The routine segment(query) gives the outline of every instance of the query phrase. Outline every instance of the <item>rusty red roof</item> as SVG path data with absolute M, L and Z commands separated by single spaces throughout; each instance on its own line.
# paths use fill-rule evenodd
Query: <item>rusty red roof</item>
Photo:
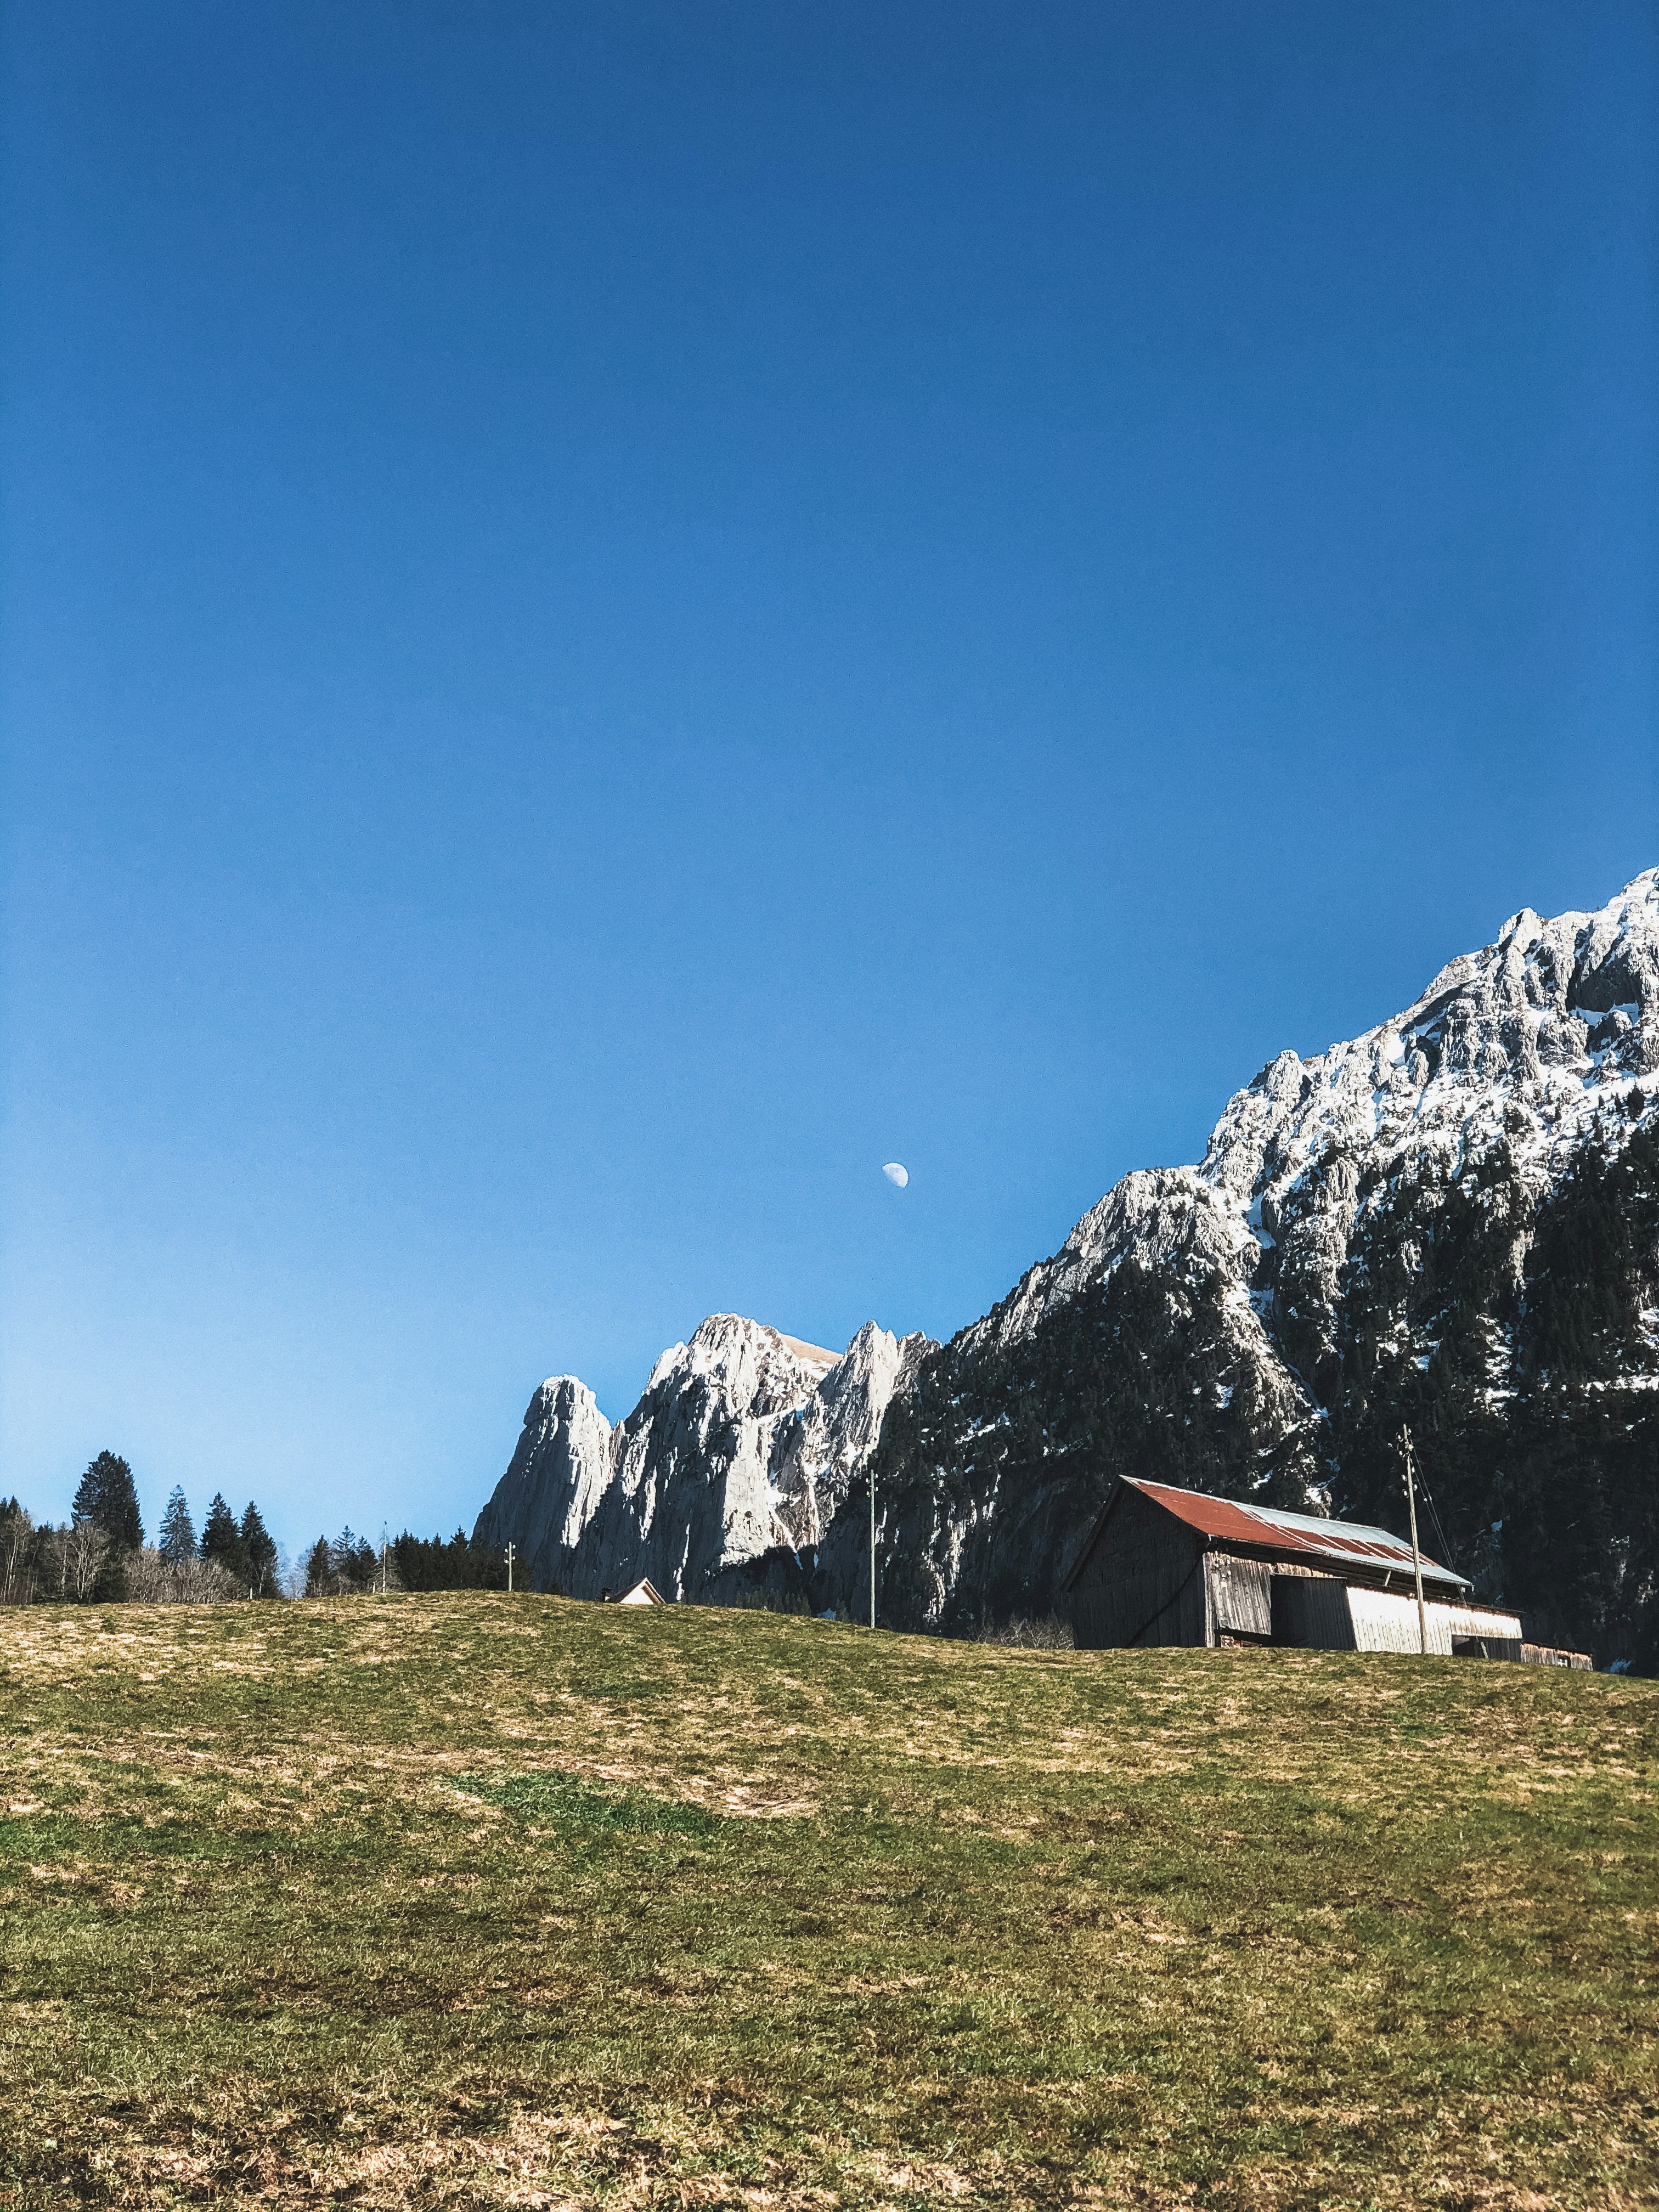
M 1413 1563 L 1410 1543 L 1380 1528 L 1253 1505 L 1149 1481 L 1122 1478 L 1127 1486 L 1136 1489 L 1194 1528 L 1222 1542 L 1270 1549 L 1336 1571 L 1345 1565 L 1411 1574 Z M 1467 1579 L 1423 1554 L 1422 1566 L 1425 1577 L 1461 1588 L 1471 1587 Z

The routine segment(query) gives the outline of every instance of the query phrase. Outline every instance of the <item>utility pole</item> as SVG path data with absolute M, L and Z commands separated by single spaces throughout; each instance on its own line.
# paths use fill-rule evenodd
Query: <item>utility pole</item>
M 1415 1499 L 1413 1453 L 1409 1431 L 1402 1430 L 1405 1466 L 1405 1483 L 1408 1501 L 1416 1599 L 1419 1626 L 1419 1643 L 1421 1654 L 1427 1655 L 1426 1623 Z
M 387 1524 L 383 1523 L 381 1553 L 381 1595 L 387 1594 Z
M 873 1467 L 870 1474 L 870 1625 L 872 1631 L 876 1626 L 876 1488 Z
M 510 1595 L 514 1587 L 513 1577 L 515 1553 L 515 1547 L 513 1542 L 509 1541 L 505 1548 L 505 1553 L 508 1578 L 507 1589 Z

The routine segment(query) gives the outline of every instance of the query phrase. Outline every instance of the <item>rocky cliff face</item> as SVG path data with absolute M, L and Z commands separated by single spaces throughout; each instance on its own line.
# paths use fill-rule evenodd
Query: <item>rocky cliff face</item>
M 664 1563 L 675 1594 L 730 1596 L 747 1589 L 859 1612 L 868 1602 L 868 1482 L 877 1485 L 879 1610 L 893 1624 L 954 1630 L 1050 1602 L 1071 1547 L 1119 1472 L 1397 1523 L 1399 1431 L 1410 1423 L 1443 1551 L 1491 1595 L 1525 1606 L 1537 1631 L 1646 1668 L 1659 1662 L 1659 871 L 1650 871 L 1598 913 L 1514 916 L 1491 946 L 1452 962 L 1405 1012 L 1308 1060 L 1285 1052 L 1230 1101 L 1197 1167 L 1129 1175 L 993 1311 L 943 1346 L 867 1328 L 834 1365 L 772 1359 L 770 1395 L 738 1355 L 737 1333 L 786 1342 L 725 1316 L 697 1365 L 687 1346 L 665 1356 L 594 1489 L 597 1409 L 579 1384 L 545 1384 L 491 1515 L 509 1489 L 561 1560 L 605 1556 Z
M 816 1544 L 876 1440 L 894 1387 L 913 1352 L 871 1322 L 842 1356 L 736 1316 L 715 1315 L 659 1358 L 635 1409 L 613 1431 L 585 1385 L 568 1376 L 546 1381 L 532 1399 L 513 1461 L 478 1520 L 474 1536 L 495 1548 L 514 1541 L 535 1585 L 585 1597 L 619 1590 L 643 1574 L 668 1598 L 706 1596 L 725 1570 L 776 1550 L 789 1553 Z

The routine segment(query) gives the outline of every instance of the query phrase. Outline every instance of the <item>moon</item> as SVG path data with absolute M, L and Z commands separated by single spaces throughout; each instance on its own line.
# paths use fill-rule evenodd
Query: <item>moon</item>
M 909 1179 L 908 1170 L 899 1162 L 889 1162 L 883 1166 L 882 1172 L 890 1183 L 900 1188 L 907 1187 Z

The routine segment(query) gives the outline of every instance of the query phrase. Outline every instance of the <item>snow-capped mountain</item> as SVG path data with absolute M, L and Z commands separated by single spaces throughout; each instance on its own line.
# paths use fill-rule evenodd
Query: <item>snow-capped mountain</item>
M 1206 1256 L 1227 1271 L 1251 1273 L 1257 1252 L 1282 1243 L 1333 1299 L 1357 1213 L 1360 1164 L 1386 1174 L 1404 1161 L 1450 1163 L 1507 1145 L 1530 1186 L 1540 1194 L 1557 1181 L 1600 1111 L 1659 1067 L 1659 869 L 1645 872 L 1601 911 L 1544 921 L 1527 909 L 1510 919 L 1492 946 L 1449 963 L 1406 1012 L 1309 1060 L 1285 1050 L 1228 1103 L 1198 1168 L 1131 1173 L 1086 1215 L 1054 1259 L 1032 1268 L 1010 1299 L 964 1334 L 968 1343 L 1002 1341 L 1036 1328 L 1049 1308 L 1127 1257 L 1155 1267 L 1177 1255 Z M 1324 1205 L 1298 1202 L 1311 1177 L 1317 1179 Z
M 1398 1519 L 1398 1431 L 1409 1421 L 1447 1551 L 1490 1592 L 1531 1607 L 1540 1631 L 1595 1643 L 1600 1655 L 1659 1662 L 1659 869 L 1594 913 L 1513 916 L 1491 946 L 1452 961 L 1406 1012 L 1308 1060 L 1284 1052 L 1229 1102 L 1198 1166 L 1127 1176 L 993 1311 L 943 1346 L 866 1327 L 841 1361 L 726 1316 L 663 1357 L 637 1409 L 613 1435 L 583 1388 L 564 1377 L 538 1393 L 516 1458 L 478 1526 L 494 1541 L 514 1534 L 540 1581 L 578 1591 L 644 1571 L 672 1595 L 769 1595 L 858 1609 L 867 1601 L 868 1480 L 878 1487 L 879 1607 L 893 1623 L 960 1630 L 1002 1612 L 1048 1607 L 1068 1551 L 1118 1472 L 1388 1522 Z

